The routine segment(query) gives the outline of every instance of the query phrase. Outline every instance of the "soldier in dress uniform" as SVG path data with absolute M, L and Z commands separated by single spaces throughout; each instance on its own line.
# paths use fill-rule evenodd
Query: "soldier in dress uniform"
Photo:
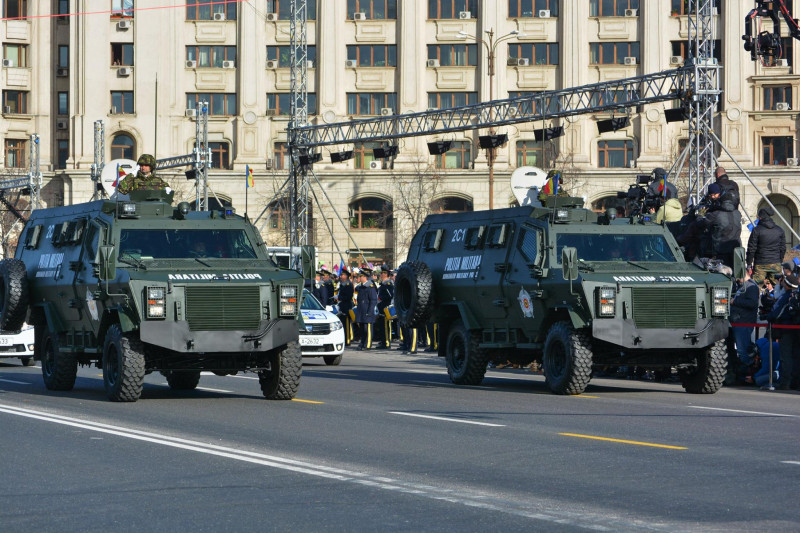
M 378 303 L 378 316 L 376 319 L 376 330 L 377 348 L 390 349 L 391 341 L 391 319 L 386 316 L 386 310 L 392 302 L 394 291 L 394 286 L 390 276 L 391 269 L 385 263 L 380 270 L 380 284 L 377 291 Z
M 373 327 L 376 317 L 375 313 L 377 305 L 377 291 L 374 283 L 371 279 L 371 271 L 367 268 L 362 268 L 359 273 L 361 281 L 358 291 L 356 310 L 356 321 L 360 327 L 361 336 L 359 350 L 367 350 L 372 349 Z
M 155 175 L 155 170 L 156 160 L 151 154 L 142 154 L 137 161 L 140 170 L 135 174 L 127 174 L 119 183 L 116 190 L 122 194 L 128 194 L 134 190 L 163 190 L 168 188 L 168 184 Z
M 326 289 L 327 293 L 327 301 L 321 303 L 326 306 L 331 306 L 335 303 L 333 302 L 335 290 L 334 283 L 332 277 L 332 273 L 324 267 L 321 269 L 322 277 L 322 281 Z
M 317 271 L 315 274 L 315 279 L 312 285 L 311 292 L 319 301 L 323 306 L 327 304 L 326 303 L 328 298 L 327 289 L 321 279 L 322 275 L 322 271 Z
M 354 286 L 350 279 L 350 272 L 346 269 L 342 269 L 340 276 L 340 282 L 337 296 L 339 313 L 339 317 L 343 325 L 345 332 L 345 341 L 346 347 L 350 345 L 353 339 L 353 328 L 350 313 L 354 303 Z

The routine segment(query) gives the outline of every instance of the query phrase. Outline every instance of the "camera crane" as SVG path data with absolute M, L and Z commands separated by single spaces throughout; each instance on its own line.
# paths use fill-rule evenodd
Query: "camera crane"
M 800 26 L 797 19 L 793 18 L 784 0 L 756 0 L 756 7 L 745 16 L 745 34 L 741 37 L 744 41 L 744 50 L 750 52 L 753 62 L 761 58 L 762 62 L 773 64 L 783 55 L 780 26 L 781 18 L 786 22 L 791 37 L 800 40 Z M 760 18 L 769 18 L 773 24 L 773 31 L 758 31 L 757 35 L 754 35 L 753 28 L 754 23 L 760 24 Z

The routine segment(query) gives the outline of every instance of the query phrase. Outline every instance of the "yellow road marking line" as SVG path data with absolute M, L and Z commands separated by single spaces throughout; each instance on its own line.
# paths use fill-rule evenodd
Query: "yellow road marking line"
M 324 402 L 318 401 L 307 400 L 295 398 L 291 401 L 312 404 L 324 404 Z
M 678 450 L 685 450 L 689 448 L 684 447 L 652 443 L 636 441 L 618 439 L 596 436 L 567 433 L 559 433 L 559 435 L 566 436 L 596 440 L 611 442 L 628 444 L 644 446 Z
M 595 399 L 600 397 L 596 396 L 582 394 L 578 394 L 580 395 L 574 395 L 575 397 L 584 398 L 593 398 Z

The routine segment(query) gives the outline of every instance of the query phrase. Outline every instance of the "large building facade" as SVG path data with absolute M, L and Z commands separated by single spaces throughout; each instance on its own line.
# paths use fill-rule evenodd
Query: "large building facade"
M 210 186 L 217 198 L 256 219 L 269 243 L 285 243 L 286 203 L 281 201 L 287 166 L 286 133 L 289 108 L 289 0 L 253 0 L 235 3 L 199 0 L 197 6 L 170 7 L 166 1 L 114 0 L 5 0 L 0 32 L 3 45 L 1 143 L 5 175 L 26 170 L 31 133 L 40 135 L 40 158 L 45 180 L 43 198 L 50 204 L 85 202 L 93 195 L 90 167 L 94 159 L 94 122 L 105 122 L 105 161 L 153 152 L 159 159 L 193 152 L 196 120 L 189 116 L 197 101 L 209 101 L 209 146 L 213 155 Z M 423 111 L 658 72 L 679 66 L 687 55 L 688 1 L 675 0 L 308 0 L 309 114 L 312 123 L 346 121 L 375 115 Z M 320 250 L 350 250 L 353 264 L 363 261 L 354 251 L 361 248 L 369 262 L 400 262 L 414 228 L 429 211 L 480 210 L 489 207 L 489 168 L 486 151 L 477 146 L 478 131 L 402 139 L 394 161 L 375 160 L 370 143 L 331 149 L 354 151 L 354 159 L 332 164 L 325 149 L 312 181 L 312 239 Z M 742 47 L 743 19 L 753 2 L 726 0 L 715 7 L 715 33 L 723 93 L 714 125 L 726 148 L 755 181 L 751 186 L 722 150 L 718 159 L 741 184 L 743 209 L 752 218 L 763 201 L 759 188 L 797 229 L 800 200 L 796 140 L 799 77 L 793 61 L 797 43 L 785 37 L 782 59 L 775 67 L 752 61 Z M 612 115 L 596 114 L 500 128 L 509 138 L 494 161 L 494 208 L 512 205 L 509 174 L 520 165 L 562 169 L 569 191 L 598 210 L 613 204 L 618 190 L 626 190 L 637 174 L 672 165 L 688 137 L 687 122 L 667 123 L 663 113 L 672 103 L 633 108 L 630 127 L 599 135 L 596 122 Z M 194 184 L 179 171 L 167 176 L 180 195 L 193 200 Z M 563 125 L 565 136 L 542 143 L 534 141 L 534 128 Z M 446 155 L 431 156 L 425 143 L 438 140 L 454 142 Z M 255 169 L 256 187 L 245 194 L 245 166 Z M 339 255 L 328 253 L 323 259 L 338 265 Z

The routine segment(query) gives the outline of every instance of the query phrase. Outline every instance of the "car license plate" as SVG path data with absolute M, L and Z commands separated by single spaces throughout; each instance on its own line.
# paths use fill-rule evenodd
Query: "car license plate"
M 12 343 L 11 338 L 5 337 L 0 337 L 0 345 L 5 346 L 11 345 Z
M 300 341 L 301 346 L 318 346 L 323 344 L 322 339 L 315 337 L 305 336 L 301 336 Z

